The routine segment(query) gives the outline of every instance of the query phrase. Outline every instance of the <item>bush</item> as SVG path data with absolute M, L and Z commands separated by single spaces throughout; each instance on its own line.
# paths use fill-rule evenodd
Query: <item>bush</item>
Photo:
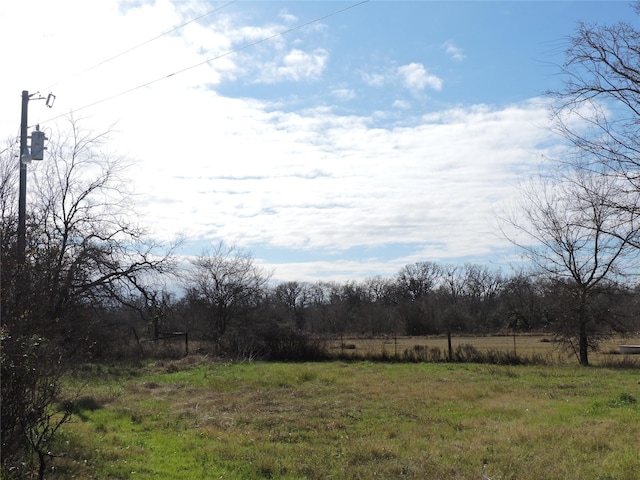
M 286 361 L 322 361 L 328 358 L 326 341 L 321 338 L 299 331 L 292 327 L 283 327 L 276 325 L 264 325 L 259 327 L 229 330 L 217 343 L 219 356 L 249 360 Z
M 423 345 L 414 345 L 413 349 L 406 349 L 402 355 L 401 361 L 413 363 L 426 362 L 438 363 L 445 361 L 445 359 L 440 348 L 434 347 L 429 348 Z
M 52 456 L 50 448 L 60 426 L 70 419 L 71 410 L 61 406 L 70 404 L 60 398 L 60 379 L 63 373 L 61 358 L 45 339 L 36 335 L 28 337 L 12 337 L 3 326 L 0 335 L 2 344 L 1 359 L 1 454 L 1 468 L 2 478 L 22 478 L 34 470 L 38 471 L 38 478 L 43 478 L 47 462 Z
M 326 343 L 319 338 L 293 329 L 284 328 L 268 329 L 262 336 L 265 342 L 269 360 L 280 361 L 317 361 L 327 359 L 327 350 Z
M 483 355 L 477 348 L 470 344 L 461 344 L 456 347 L 453 353 L 452 361 L 460 363 L 484 363 L 483 360 L 484 360 Z

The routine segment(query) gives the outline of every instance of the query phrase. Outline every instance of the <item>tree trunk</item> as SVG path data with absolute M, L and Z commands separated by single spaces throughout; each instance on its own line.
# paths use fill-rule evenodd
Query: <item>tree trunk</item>
M 39 461 L 38 472 L 38 479 L 40 480 L 44 480 L 45 476 L 46 468 L 46 457 L 44 452 L 38 451 L 37 453 Z
M 581 318 L 580 321 L 579 346 L 580 366 L 589 366 L 588 355 L 588 340 L 586 320 L 585 318 Z
M 589 366 L 588 355 L 588 340 L 587 325 L 586 298 L 587 296 L 585 292 L 582 292 L 580 300 L 580 306 L 578 311 L 579 319 L 578 317 L 579 325 L 579 361 L 581 366 Z

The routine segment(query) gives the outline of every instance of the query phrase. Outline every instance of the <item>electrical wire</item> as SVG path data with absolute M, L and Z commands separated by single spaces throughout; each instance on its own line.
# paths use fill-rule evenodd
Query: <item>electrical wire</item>
M 111 61 L 116 59 L 139 48 L 178 30 L 190 24 L 208 16 L 232 4 L 237 2 L 237 0 L 233 0 L 225 4 L 188 21 L 141 43 L 125 50 L 96 64 L 74 74 L 44 89 L 45 91 L 50 90 L 54 87 L 64 83 L 75 77 L 80 76 Z
M 359 2 L 298 25 L 239 47 L 216 56 L 161 77 L 120 92 L 89 104 L 83 106 L 71 111 L 70 113 L 75 113 L 108 101 L 159 82 L 186 72 L 203 65 L 236 53 L 240 52 L 249 48 L 287 34 L 349 10 L 369 2 L 369 0 L 364 0 Z M 39 123 L 43 124 L 52 121 L 65 116 L 68 114 L 62 114 Z

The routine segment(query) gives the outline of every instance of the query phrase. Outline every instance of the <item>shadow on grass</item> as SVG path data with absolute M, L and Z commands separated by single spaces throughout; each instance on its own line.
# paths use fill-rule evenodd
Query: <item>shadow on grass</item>
M 76 415 L 83 421 L 86 421 L 90 418 L 84 413 L 88 411 L 92 412 L 97 410 L 103 408 L 103 405 L 96 400 L 94 396 L 84 396 L 76 399 L 67 401 L 63 406 L 64 410 L 69 411 Z

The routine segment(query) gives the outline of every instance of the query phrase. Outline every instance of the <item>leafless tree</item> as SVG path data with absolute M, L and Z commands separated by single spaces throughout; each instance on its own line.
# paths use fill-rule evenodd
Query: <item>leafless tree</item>
M 450 362 L 453 358 L 452 337 L 452 328 L 462 329 L 464 317 L 464 307 L 462 300 L 466 297 L 467 289 L 467 277 L 464 266 L 450 264 L 442 266 L 442 280 L 439 288 L 440 296 L 445 299 L 445 306 L 442 312 L 447 334 L 448 352 L 448 359 Z
M 396 332 L 400 329 L 393 311 L 398 308 L 394 304 L 395 288 L 396 290 L 395 279 L 389 279 L 379 276 L 366 278 L 362 284 L 362 288 L 367 301 L 363 308 L 364 324 L 363 331 L 367 331 L 374 335 L 384 332 Z
M 500 270 L 493 270 L 485 265 L 479 265 L 468 263 L 464 265 L 464 281 L 466 293 L 466 300 L 469 317 L 476 329 L 492 329 L 499 328 L 504 325 L 504 320 L 495 317 L 495 313 L 497 309 L 498 297 L 504 286 L 505 280 Z
M 17 295 L 17 238 L 18 216 L 18 196 L 19 164 L 16 156 L 17 142 L 8 142 L 0 155 L 0 269 L 0 277 L 2 290 L 0 306 L 2 317 L 9 318 L 15 316 L 15 299 Z
M 7 142 L 7 146 L 5 147 L 0 155 L 0 214 L 3 221 L 10 219 L 17 216 L 17 211 L 18 205 L 17 196 L 18 192 L 16 188 L 18 184 L 19 166 L 17 159 L 14 155 L 17 147 L 17 142 Z
M 274 298 L 277 303 L 284 311 L 284 315 L 289 323 L 299 330 L 304 329 L 304 311 L 308 304 L 308 285 L 303 282 L 291 281 L 287 281 L 276 285 L 272 292 Z
M 561 88 L 547 92 L 554 100 L 554 115 L 560 132 L 591 160 L 581 166 L 607 174 L 620 176 L 636 190 L 640 189 L 640 33 L 632 22 L 621 22 L 611 26 L 580 24 L 575 34 L 568 38 L 565 54 L 566 61 L 560 66 L 560 74 L 564 81 Z M 640 2 L 635 2 L 636 13 L 640 15 Z M 635 205 L 619 205 L 619 207 L 636 208 Z
M 25 308 L 22 314 L 31 319 L 40 334 L 49 336 L 55 331 L 71 337 L 82 337 L 79 313 L 93 306 L 109 305 L 145 288 L 160 275 L 168 272 L 171 266 L 170 250 L 150 240 L 137 224 L 125 173 L 129 164 L 125 159 L 106 152 L 109 132 L 98 134 L 82 129 L 77 121 L 71 119 L 67 130 L 52 133 L 46 161 L 33 166 L 29 186 L 27 226 L 26 276 L 23 280 L 21 302 Z
M 507 322 L 505 326 L 513 330 L 515 335 L 516 330 L 529 330 L 535 328 L 540 328 L 544 326 L 543 308 L 543 296 L 544 278 L 542 284 L 525 271 L 520 271 L 505 280 L 502 291 L 498 313 Z
M 396 281 L 401 295 L 412 301 L 416 301 L 432 293 L 442 274 L 441 267 L 437 264 L 433 262 L 415 262 L 417 263 L 407 265 L 402 268 L 397 275 Z
M 532 263 L 537 271 L 552 281 L 554 294 L 563 298 L 563 309 L 556 317 L 556 328 L 575 348 L 581 365 L 589 365 L 588 352 L 611 319 L 597 311 L 595 300 L 607 289 L 627 281 L 627 276 L 637 273 L 639 251 L 634 245 L 640 233 L 640 223 L 632 211 L 615 208 L 619 204 L 637 205 L 640 198 L 639 192 L 629 192 L 619 178 L 591 173 L 583 169 L 561 169 L 548 176 L 541 176 L 524 186 L 516 213 L 509 217 L 508 225 L 516 230 L 509 237 Z
M 11 150 L 0 158 L 0 199 L 2 240 L 0 254 L 2 268 L 0 306 L 2 313 L 2 467 L 7 467 L 6 462 L 28 454 L 28 445 L 40 460 L 40 477 L 49 454 L 48 449 L 60 425 L 68 419 L 68 412 L 56 413 L 53 403 L 61 401 L 59 381 L 67 356 L 86 353 L 95 345 L 96 331 L 102 328 L 97 313 L 120 303 L 134 292 L 144 291 L 171 268 L 171 251 L 147 239 L 143 230 L 136 225 L 125 174 L 127 161 L 106 153 L 108 133 L 97 135 L 82 129 L 78 123 L 71 119 L 67 130 L 51 133 L 47 157 L 41 164 L 32 163 L 28 182 L 26 248 L 23 262 L 17 260 L 17 223 L 18 159 Z M 12 424 L 20 428 L 7 429 Z
M 209 312 L 213 332 L 218 336 L 223 335 L 232 322 L 242 320 L 253 309 L 259 304 L 266 292 L 270 275 L 257 265 L 251 255 L 234 246 L 228 246 L 221 242 L 210 251 L 205 252 L 192 261 L 192 268 L 185 274 L 185 287 L 190 297 L 204 304 Z
M 432 333 L 435 328 L 435 315 L 433 307 L 433 293 L 441 277 L 441 269 L 439 265 L 433 262 L 424 261 L 406 265 L 400 269 L 393 284 L 393 301 L 396 306 L 397 314 L 403 323 L 406 334 L 413 335 Z
M 573 144 L 575 152 L 558 161 L 559 169 L 554 172 L 555 180 L 543 182 L 540 192 L 527 189 L 523 210 L 528 221 L 527 233 L 537 240 L 539 246 L 524 249 L 538 266 L 571 290 L 576 301 L 574 315 L 580 363 L 586 365 L 588 361 L 588 346 L 594 332 L 588 329 L 595 324 L 589 317 L 589 308 L 598 291 L 608 284 L 621 281 L 624 273 L 635 270 L 636 251 L 640 246 L 637 229 L 640 206 L 638 200 L 640 188 L 640 32 L 634 24 L 624 21 L 612 25 L 580 24 L 576 32 L 567 39 L 564 63 L 559 67 L 563 83 L 561 87 L 548 93 L 553 100 L 553 112 L 558 132 Z M 640 2 L 635 2 L 635 12 L 640 15 Z

